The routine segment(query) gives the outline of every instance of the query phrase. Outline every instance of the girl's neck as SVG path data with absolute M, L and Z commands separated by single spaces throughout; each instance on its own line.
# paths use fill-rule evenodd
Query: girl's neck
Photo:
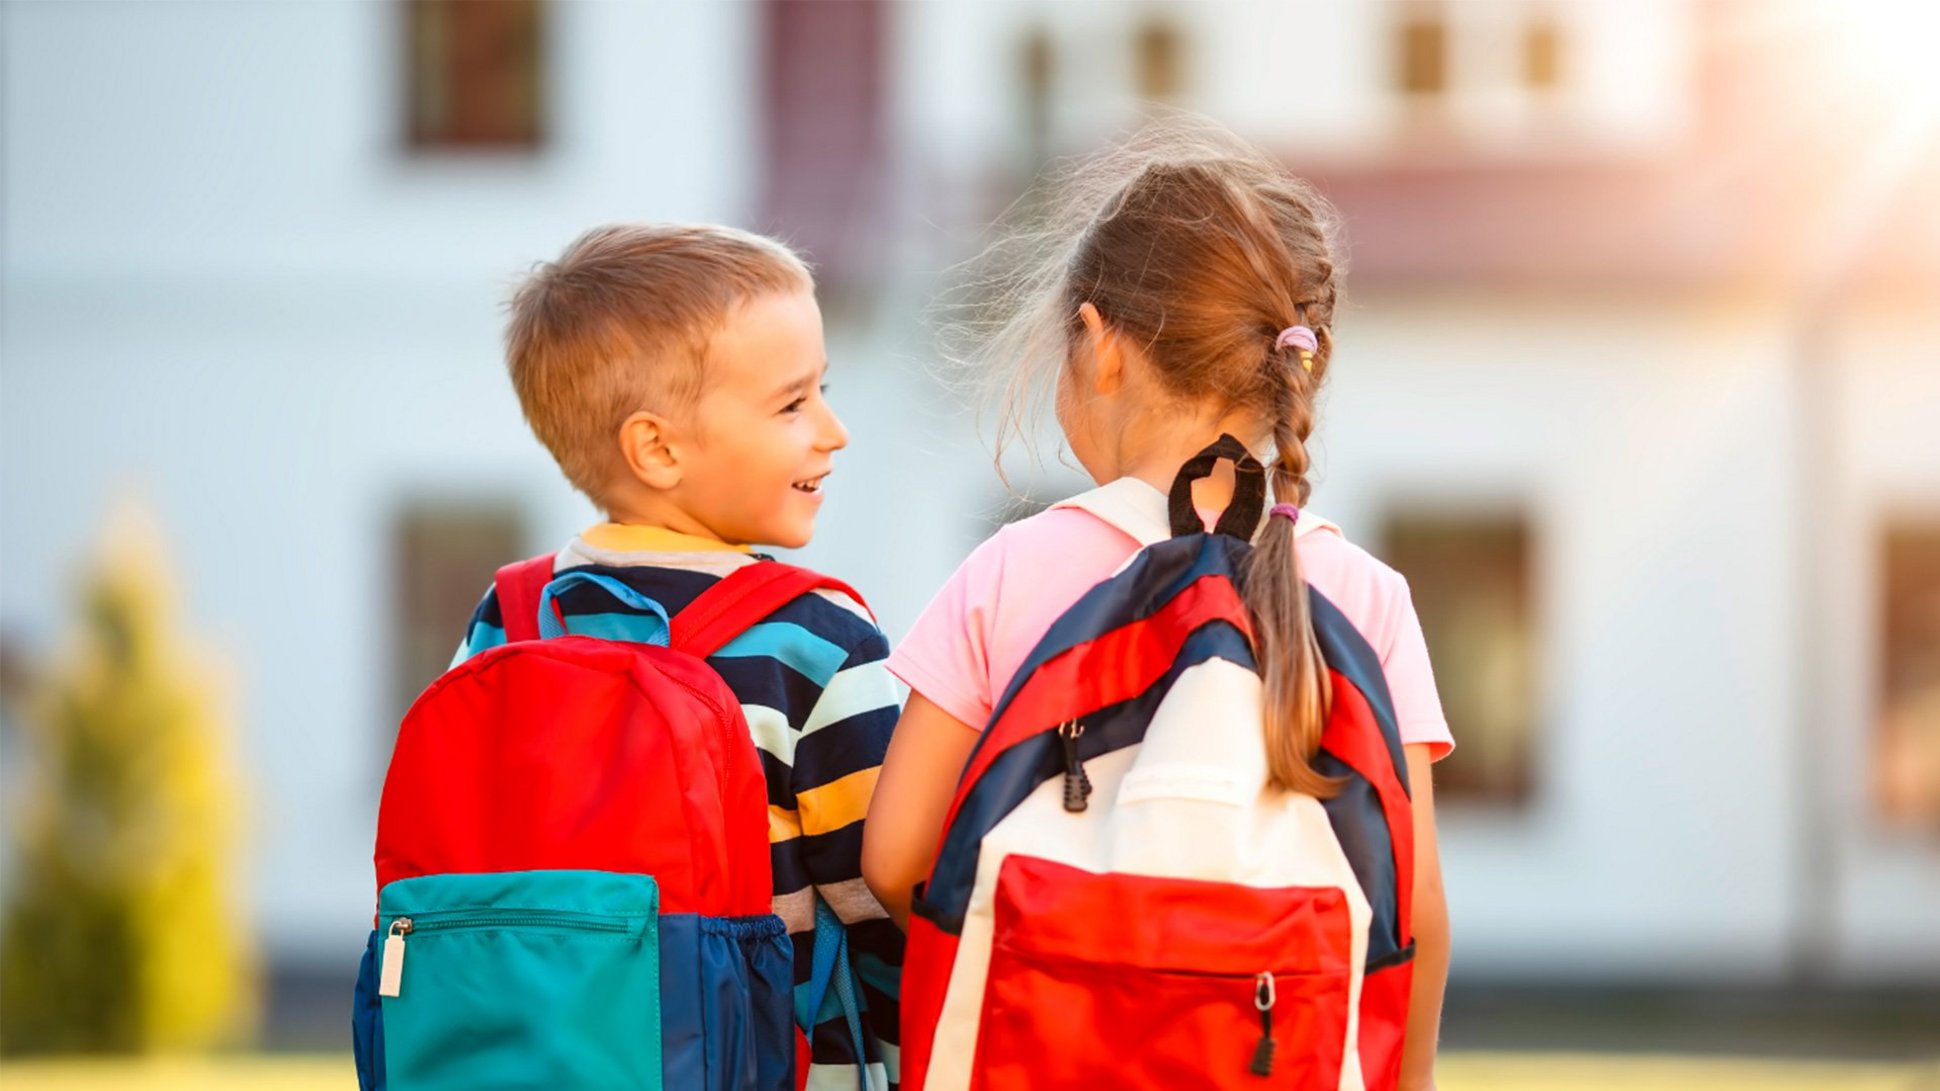
M 1135 426 L 1126 430 L 1119 451 L 1120 477 L 1135 477 L 1168 495 L 1181 466 L 1224 434 L 1234 435 L 1258 455 L 1257 424 L 1233 413 L 1218 417 L 1187 421 L 1156 422 L 1150 433 Z M 1194 486 L 1194 505 L 1203 511 L 1221 511 L 1231 500 L 1234 482 L 1233 467 L 1222 461 L 1211 475 Z

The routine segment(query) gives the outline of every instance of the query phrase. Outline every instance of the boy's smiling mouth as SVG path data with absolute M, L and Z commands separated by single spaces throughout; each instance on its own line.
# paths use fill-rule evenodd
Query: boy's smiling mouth
M 810 494 L 816 494 L 820 492 L 829 473 L 825 473 L 816 477 L 795 482 L 790 486 L 795 490 Z

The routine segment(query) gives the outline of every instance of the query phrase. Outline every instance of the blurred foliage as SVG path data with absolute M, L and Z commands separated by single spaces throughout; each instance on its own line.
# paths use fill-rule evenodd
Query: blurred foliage
M 110 520 L 105 542 L 84 576 L 78 629 L 58 659 L 45 671 L 34 671 L 10 703 L 24 752 L 10 755 L 11 897 L 0 932 L 0 1053 L 199 1051 L 245 1039 L 257 1014 L 256 981 L 246 920 L 239 918 L 232 877 L 234 784 L 229 768 L 220 676 L 175 630 L 175 611 L 157 529 L 139 510 L 128 506 Z

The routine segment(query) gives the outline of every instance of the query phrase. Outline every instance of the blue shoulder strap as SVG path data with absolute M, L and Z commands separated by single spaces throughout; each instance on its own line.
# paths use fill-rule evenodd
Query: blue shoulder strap
M 818 893 L 815 897 L 815 931 L 811 975 L 805 994 L 798 994 L 796 1009 L 797 1024 L 802 1027 L 812 1046 L 815 1029 L 829 994 L 833 992 L 841 1006 L 857 1061 L 858 1089 L 868 1091 L 867 1056 L 861 1019 L 860 999 L 855 990 L 849 958 L 846 930 L 837 914 Z
M 662 646 L 668 646 L 671 629 L 669 615 L 661 604 L 614 577 L 582 571 L 570 570 L 551 579 L 543 588 L 537 610 L 538 631 L 541 639 L 552 639 L 567 635 L 567 630 L 556 601 L 558 595 L 572 587 L 584 583 L 595 584 L 626 606 L 645 612 L 658 622 L 658 627 L 647 633 L 640 642 Z

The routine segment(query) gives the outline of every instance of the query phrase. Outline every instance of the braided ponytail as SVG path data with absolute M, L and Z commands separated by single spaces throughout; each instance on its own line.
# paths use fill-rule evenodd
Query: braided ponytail
M 1243 574 L 1244 597 L 1255 622 L 1256 656 L 1263 678 L 1264 733 L 1268 764 L 1268 782 L 1271 787 L 1322 797 L 1332 796 L 1339 784 L 1312 767 L 1331 703 L 1331 682 L 1313 629 L 1307 586 L 1299 568 L 1295 520 L 1276 516 L 1266 520 Z M 1275 456 L 1269 468 L 1273 495 L 1282 502 L 1303 505 L 1309 493 L 1305 441 L 1313 426 L 1312 373 L 1293 362 L 1278 381 L 1270 382 Z M 1269 359 L 1294 360 L 1295 352 L 1278 347 Z

